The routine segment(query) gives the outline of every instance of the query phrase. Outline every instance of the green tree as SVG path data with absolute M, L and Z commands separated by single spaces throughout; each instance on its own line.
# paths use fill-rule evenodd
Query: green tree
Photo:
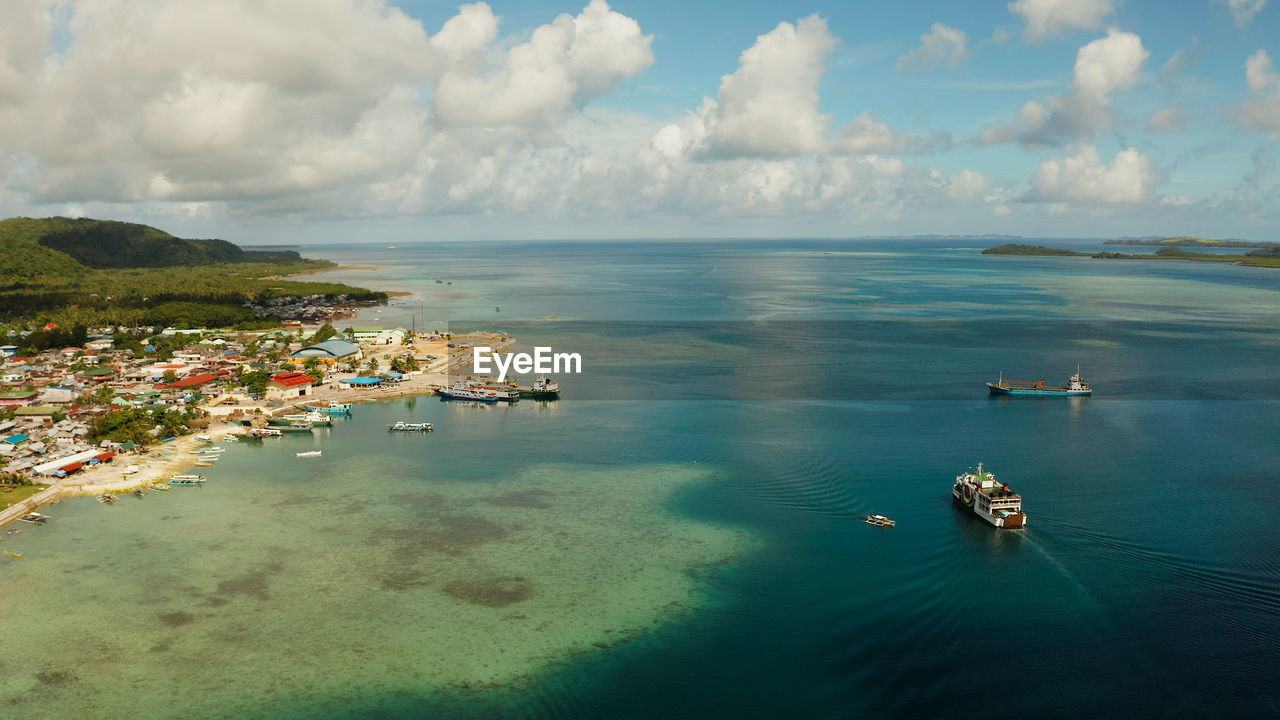
M 326 323 L 311 336 L 309 344 L 314 344 L 322 342 L 332 337 L 337 334 L 336 330 L 330 323 Z

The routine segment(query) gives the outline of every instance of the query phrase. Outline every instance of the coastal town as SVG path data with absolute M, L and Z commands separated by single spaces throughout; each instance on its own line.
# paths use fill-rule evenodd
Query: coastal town
M 403 328 L 353 327 L 340 332 L 329 324 L 307 326 L 286 321 L 281 328 L 263 332 L 162 328 L 100 328 L 83 331 L 83 344 L 31 353 L 26 343 L 31 331 L 10 333 L 0 348 L 0 526 L 33 513 L 41 505 L 69 495 L 93 495 L 149 486 L 181 472 L 196 459 L 192 450 L 242 428 L 267 425 L 272 418 L 294 412 L 305 404 L 342 403 L 436 392 L 469 366 L 473 344 L 500 350 L 516 341 L 503 333 L 412 332 Z M 145 337 L 142 346 L 121 339 Z M 60 329 L 46 326 L 40 331 L 55 332 Z

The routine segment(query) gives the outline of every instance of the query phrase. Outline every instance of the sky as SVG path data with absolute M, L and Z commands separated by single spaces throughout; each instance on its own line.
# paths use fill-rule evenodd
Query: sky
M 1048 237 L 1183 235 L 1275 241 L 1280 224 L 1280 177 L 1276 170 L 1280 114 L 1280 0 L 1073 0 L 841 2 L 528 1 L 455 4 L 421 0 L 5 0 L 0 17 L 0 216 L 68 215 L 145 222 L 185 237 L 218 237 L 246 244 L 434 240 L 580 238 L 821 237 L 933 234 L 1002 234 Z

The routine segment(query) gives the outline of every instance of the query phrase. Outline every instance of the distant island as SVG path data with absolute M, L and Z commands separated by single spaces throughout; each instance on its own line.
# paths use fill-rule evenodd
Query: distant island
M 282 299 L 312 297 L 330 305 L 385 302 L 387 294 L 342 284 L 280 280 L 280 276 L 335 267 L 331 261 L 308 259 L 291 250 L 246 250 L 226 240 L 179 238 L 151 226 L 117 221 L 59 217 L 41 219 L 20 217 L 0 221 L 0 324 L 23 327 L 36 323 L 72 326 L 147 326 L 252 328 L 278 325 L 280 314 L 262 310 L 288 304 Z
M 1255 242 L 1238 239 L 1212 239 L 1189 236 L 1165 237 L 1156 237 L 1124 237 L 1106 241 L 1104 245 L 1151 246 L 1206 247 L 1227 248 L 1278 248 L 1280 244 L 1272 242 Z
M 1093 253 L 1034 245 L 1014 244 L 1008 244 L 982 250 L 982 254 L 990 255 L 1041 256 L 1069 256 L 1102 259 L 1152 260 L 1174 259 L 1215 262 L 1228 262 L 1257 267 L 1280 267 L 1280 246 L 1269 246 L 1240 255 L 1213 254 L 1190 252 L 1173 245 L 1165 245 L 1154 253 L 1148 254 L 1125 254 L 1105 251 Z

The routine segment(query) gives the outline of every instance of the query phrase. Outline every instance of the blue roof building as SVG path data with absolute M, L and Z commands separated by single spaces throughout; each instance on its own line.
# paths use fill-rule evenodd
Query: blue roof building
M 384 382 L 384 378 L 364 377 L 356 377 L 340 380 L 340 382 L 356 388 L 369 388 L 378 386 Z
M 332 361 L 353 356 L 358 356 L 362 353 L 357 345 L 345 340 L 331 338 L 320 343 L 305 347 L 291 354 L 290 358 L 306 360 L 312 358 L 324 359 Z

